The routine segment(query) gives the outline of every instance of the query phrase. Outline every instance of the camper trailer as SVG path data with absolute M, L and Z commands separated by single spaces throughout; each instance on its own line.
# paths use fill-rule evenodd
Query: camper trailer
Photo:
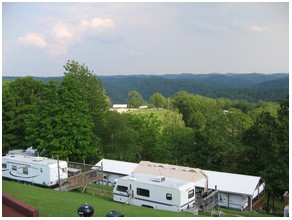
M 113 191 L 113 199 L 114 201 L 128 204 L 132 205 L 148 207 L 162 210 L 175 211 L 182 211 L 187 209 L 193 207 L 195 200 L 195 186 L 194 182 L 190 182 L 182 180 L 170 178 L 163 176 L 156 176 L 136 173 L 128 176 L 123 177 L 118 179 Z
M 33 184 L 49 187 L 55 187 L 58 183 L 58 179 L 60 176 L 60 180 L 64 179 L 68 177 L 68 169 L 66 161 L 59 161 L 59 173 L 58 170 L 58 164 L 57 160 L 49 159 L 45 157 L 39 157 L 24 155 L 12 154 L 8 154 L 2 157 L 2 177 L 15 180 L 32 183 Z

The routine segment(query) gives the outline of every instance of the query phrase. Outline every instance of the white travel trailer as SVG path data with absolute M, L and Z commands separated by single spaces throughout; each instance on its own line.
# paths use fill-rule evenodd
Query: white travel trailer
M 170 178 L 163 176 L 156 176 L 136 173 L 129 176 L 121 177 L 123 178 L 118 179 L 113 191 L 113 199 L 114 201 L 128 204 L 132 205 L 148 207 L 162 210 L 175 211 L 177 212 L 185 210 L 194 206 L 195 200 L 195 183 L 177 179 Z
M 68 169 L 66 161 L 59 161 L 59 175 L 58 172 L 58 164 L 57 160 L 51 159 L 44 157 L 39 157 L 24 155 L 12 154 L 8 154 L 2 157 L 2 177 L 15 180 L 32 183 L 33 184 L 40 185 L 48 187 L 55 187 L 58 183 L 58 175 L 60 176 L 60 180 L 68 178 Z

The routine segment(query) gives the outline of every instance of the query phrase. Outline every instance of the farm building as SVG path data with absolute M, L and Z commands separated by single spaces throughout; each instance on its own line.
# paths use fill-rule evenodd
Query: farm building
M 127 104 L 113 104 L 113 107 L 111 108 L 116 109 L 126 109 L 127 108 Z
M 114 111 L 115 111 L 119 113 L 121 113 L 129 111 L 127 104 L 113 104 L 112 108 L 109 110 Z
M 138 164 L 136 163 L 127 162 L 114 160 L 102 159 L 95 165 L 99 167 L 103 166 L 103 171 L 104 175 L 103 179 L 107 184 L 112 185 L 115 181 L 117 179 L 121 177 L 130 175 L 135 168 L 136 168 Z
M 249 210 L 251 211 L 258 208 L 262 205 L 265 186 L 265 182 L 259 177 L 255 176 L 243 175 L 230 173 L 211 171 L 206 170 L 204 171 L 208 176 L 208 189 L 215 189 L 216 185 L 219 192 L 218 205 L 223 207 L 237 209 L 242 211 L 245 210 Z M 197 183 L 203 187 L 204 187 L 204 182 L 200 181 L 202 182 Z

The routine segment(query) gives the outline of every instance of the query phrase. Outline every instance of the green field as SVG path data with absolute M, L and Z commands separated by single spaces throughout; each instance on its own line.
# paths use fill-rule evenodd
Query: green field
M 186 213 L 162 211 L 143 207 L 131 206 L 119 203 L 113 202 L 110 196 L 94 196 L 88 193 L 72 192 L 62 192 L 54 190 L 11 181 L 2 180 L 2 191 L 7 193 L 24 202 L 38 209 L 41 217 L 78 217 L 77 210 L 80 205 L 86 203 L 94 207 L 94 217 L 105 217 L 108 212 L 113 210 L 121 212 L 127 217 L 195 217 L 194 215 Z M 225 213 L 225 217 L 230 216 L 241 216 L 266 217 L 270 215 L 260 214 L 253 212 L 243 212 L 221 208 L 219 209 Z M 206 213 L 200 213 L 198 217 L 211 216 L 210 212 Z

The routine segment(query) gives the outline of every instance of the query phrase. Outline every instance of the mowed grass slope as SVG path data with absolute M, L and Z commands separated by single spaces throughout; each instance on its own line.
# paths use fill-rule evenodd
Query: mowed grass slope
M 86 203 L 94 207 L 94 217 L 105 217 L 107 212 L 114 210 L 123 213 L 127 217 L 192 217 L 193 215 L 185 213 L 163 211 L 159 210 L 151 209 L 143 207 L 131 206 L 115 202 L 110 199 L 106 197 L 98 196 L 93 196 L 89 194 L 77 192 L 62 192 L 51 189 L 44 188 L 11 181 L 3 180 L 2 183 L 2 191 L 38 209 L 41 217 L 78 217 L 77 210 L 80 205 Z
M 108 212 L 113 210 L 121 212 L 127 217 L 211 217 L 211 211 L 204 213 L 199 212 L 198 216 L 186 213 L 165 211 L 135 206 L 131 206 L 115 202 L 113 202 L 111 198 L 104 196 L 94 196 L 90 194 L 77 192 L 62 192 L 51 189 L 39 187 L 12 181 L 2 180 L 2 191 L 38 209 L 41 217 L 78 217 L 77 210 L 79 206 L 86 203 L 94 207 L 94 213 L 93 217 L 105 217 Z M 220 210 L 224 212 L 224 217 L 273 217 L 273 215 L 263 214 L 255 212 L 243 212 L 235 210 L 220 208 Z

